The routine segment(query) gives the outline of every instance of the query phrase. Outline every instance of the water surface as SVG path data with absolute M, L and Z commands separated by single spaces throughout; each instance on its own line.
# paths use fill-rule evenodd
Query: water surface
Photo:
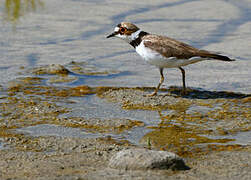
M 129 87 L 153 87 L 159 82 L 159 74 L 157 69 L 143 61 L 130 46 L 117 39 L 106 39 L 107 34 L 113 31 L 115 25 L 122 21 L 132 21 L 147 31 L 170 36 L 186 42 L 196 47 L 210 50 L 223 52 L 237 60 L 236 62 L 228 63 L 214 61 L 195 64 L 185 68 L 187 73 L 187 83 L 189 87 L 198 88 L 210 91 L 229 91 L 246 93 L 250 94 L 251 90 L 250 39 L 251 18 L 250 3 L 246 1 L 237 2 L 233 0 L 227 1 L 196 1 L 180 0 L 163 2 L 159 1 L 142 1 L 138 2 L 132 1 L 120 2 L 111 0 L 107 1 L 75 0 L 29 0 L 25 1 L 17 0 L 6 0 L 0 2 L 1 21 L 0 26 L 0 85 L 6 87 L 9 81 L 25 76 L 35 76 L 27 73 L 28 69 L 43 65 L 54 64 L 60 64 L 68 67 L 72 61 L 80 63 L 84 62 L 83 66 L 100 73 L 83 75 L 84 74 L 70 73 L 77 80 L 60 84 L 52 83 L 45 81 L 46 85 L 74 87 L 80 85 L 86 85 L 94 87 L 100 86 Z M 117 104 L 108 102 L 95 96 L 89 96 L 78 98 L 73 98 L 76 104 L 64 105 L 73 108 L 72 112 L 63 116 L 75 116 L 91 118 L 97 117 L 102 118 L 126 118 L 143 121 L 147 126 L 157 126 L 161 119 L 157 111 L 137 110 L 124 110 Z M 129 139 L 132 143 L 138 143 L 141 137 L 152 130 L 145 128 L 136 128 L 119 136 L 115 138 Z M 163 87 L 168 87 L 172 85 L 181 86 L 181 75 L 178 69 L 169 69 L 165 71 L 166 81 Z M 71 129 L 67 129 L 67 132 L 55 131 L 56 135 L 63 136 L 68 133 L 79 137 L 100 136 L 104 135 L 91 135 Z M 234 137 L 227 137 L 237 139 L 236 143 L 249 144 L 248 138 L 244 139 L 242 134 L 238 134 Z M 51 125 L 35 126 L 35 130 L 43 129 L 45 134 L 51 131 Z M 38 131 L 34 131 L 32 135 L 43 135 Z M 250 131 L 245 133 L 245 137 L 251 137 Z M 41 76 L 47 78 L 51 76 Z M 103 74 L 99 72 L 108 72 Z M 214 7 L 221 7 L 220 9 Z

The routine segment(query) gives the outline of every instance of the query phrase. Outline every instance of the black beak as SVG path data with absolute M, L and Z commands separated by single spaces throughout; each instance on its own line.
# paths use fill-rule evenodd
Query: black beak
M 106 38 L 114 37 L 114 36 L 118 34 L 117 32 L 113 32 L 113 33 L 107 36 Z

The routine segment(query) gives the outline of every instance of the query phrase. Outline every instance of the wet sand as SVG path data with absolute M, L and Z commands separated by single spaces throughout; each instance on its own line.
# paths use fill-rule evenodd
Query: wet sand
M 250 145 L 244 144 L 234 139 L 234 135 L 250 131 L 250 95 L 227 92 L 213 92 L 190 90 L 190 95 L 182 96 L 177 95 L 182 90 L 176 87 L 168 90 L 161 89 L 166 94 L 161 94 L 155 97 L 145 97 L 153 88 L 137 88 L 95 87 L 81 86 L 72 88 L 66 87 L 41 86 L 41 79 L 28 77 L 11 82 L 8 89 L 2 88 L 1 107 L 1 149 L 0 153 L 1 159 L 1 179 L 116 179 L 122 177 L 126 179 L 177 179 L 184 178 L 189 179 L 198 178 L 209 179 L 213 177 L 219 179 L 248 179 L 250 175 Z M 182 157 L 190 169 L 177 171 L 167 170 L 148 170 L 147 172 L 138 170 L 122 170 L 107 168 L 110 158 L 120 150 L 137 148 L 170 151 L 176 153 Z M 70 116 L 71 112 L 75 110 L 64 105 L 76 103 L 71 98 L 76 97 L 86 98 L 86 96 L 95 96 L 101 100 L 105 99 L 108 103 L 116 103 L 123 108 L 132 111 L 138 110 L 159 111 L 162 121 L 156 126 L 149 126 L 146 122 L 128 119 L 108 118 L 104 119 L 100 118 L 92 119 Z M 152 130 L 144 135 L 138 143 L 134 144 L 124 138 L 126 133 L 141 127 Z

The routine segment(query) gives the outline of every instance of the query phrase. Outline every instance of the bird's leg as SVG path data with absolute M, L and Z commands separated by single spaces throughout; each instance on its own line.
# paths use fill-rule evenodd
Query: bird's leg
M 158 91 L 160 87 L 164 81 L 163 68 L 159 68 L 159 71 L 161 76 L 160 81 L 158 85 L 153 93 L 148 95 L 149 96 L 153 96 L 157 95 Z
M 183 68 L 179 67 L 180 71 L 181 69 L 182 75 L 183 89 L 182 94 L 185 95 L 187 93 L 186 90 L 185 75 L 185 70 Z

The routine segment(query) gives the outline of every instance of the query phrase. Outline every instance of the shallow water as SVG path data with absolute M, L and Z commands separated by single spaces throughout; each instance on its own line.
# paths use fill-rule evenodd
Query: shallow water
M 120 2 L 114 1 L 88 0 L 84 1 L 68 0 L 51 0 L 9 1 L 0 1 L 1 22 L 0 27 L 0 51 L 1 55 L 0 64 L 0 85 L 6 87 L 8 82 L 19 77 L 29 76 L 28 69 L 42 65 L 53 64 L 61 64 L 69 67 L 72 61 L 87 64 L 81 65 L 95 74 L 81 74 L 73 72 L 69 75 L 77 79 L 69 82 L 55 83 L 46 80 L 45 85 L 74 87 L 78 85 L 124 87 L 154 87 L 159 80 L 158 69 L 143 62 L 130 46 L 116 39 L 105 39 L 106 35 L 112 31 L 115 25 L 122 21 L 130 21 L 134 22 L 147 31 L 170 36 L 189 43 L 197 47 L 214 51 L 221 51 L 238 60 L 236 62 L 228 63 L 214 61 L 210 62 L 203 62 L 186 67 L 188 87 L 199 88 L 209 91 L 229 91 L 246 93 L 251 94 L 251 66 L 249 62 L 251 55 L 250 49 L 251 7 L 248 1 L 237 2 L 233 0 L 227 1 L 190 1 L 186 0 L 165 2 L 159 1 L 142 1 L 138 2 L 132 1 Z M 157 126 L 161 120 L 158 111 L 138 110 L 125 110 L 115 103 L 110 103 L 93 95 L 79 98 L 72 98 L 73 104 L 61 104 L 71 108 L 72 112 L 61 116 L 73 116 L 91 118 L 126 118 L 143 121 L 148 126 Z M 48 134 L 61 136 L 70 135 L 78 137 L 90 137 L 105 136 L 110 134 L 90 134 L 78 129 L 58 127 L 51 125 L 39 125 L 32 127 L 26 127 L 32 135 L 41 135 Z M 136 127 L 129 131 L 118 135 L 110 135 L 118 139 L 125 139 L 137 144 L 143 136 L 153 130 L 142 127 Z M 165 87 L 173 85 L 181 87 L 181 75 L 178 69 L 167 69 Z M 245 136 L 241 133 L 225 138 L 236 139 L 236 143 L 250 144 L 251 132 L 245 132 Z M 50 79 L 50 75 L 42 75 L 46 79 Z M 55 129 L 54 134 L 50 134 L 51 128 Z M 206 107 L 198 111 L 207 111 Z M 220 10 L 214 7 L 221 7 Z
M 67 64 L 72 61 L 86 62 L 98 68 L 120 72 L 119 76 L 94 78 L 92 76 L 81 78 L 73 84 L 85 84 L 93 86 L 99 85 L 118 86 L 155 86 L 159 79 L 159 74 L 157 69 L 145 63 L 128 45 L 117 39 L 105 39 L 106 35 L 110 33 L 119 21 L 131 21 L 136 23 L 147 31 L 167 35 L 187 42 L 197 47 L 217 51 L 221 51 L 237 59 L 235 63 L 208 62 L 187 66 L 187 86 L 204 88 L 208 90 L 228 90 L 249 93 L 251 89 L 249 72 L 250 66 L 247 62 L 251 54 L 248 47 L 251 12 L 248 7 L 248 2 L 235 3 L 235 1 L 222 1 L 203 2 L 193 1 L 157 2 L 151 3 L 147 1 L 138 2 L 136 7 L 133 1 L 126 2 L 106 1 L 51 1 L 47 0 L 43 1 L 33 0 L 35 7 L 26 9 L 27 4 L 21 5 L 19 16 L 11 17 L 3 0 L 0 4 L 2 18 L 0 31 L 1 75 L 0 85 L 16 77 L 20 66 L 29 67 L 45 64 Z M 167 69 L 166 86 L 175 85 L 181 85 L 181 76 L 179 71 L 175 69 Z M 215 14 L 214 6 L 219 4 L 222 6 L 221 13 Z M 176 13 L 176 8 L 185 8 L 185 12 Z M 208 8 L 206 13 L 199 8 Z M 165 16 L 158 16 L 165 11 Z M 205 70 L 202 74 L 201 69 Z

